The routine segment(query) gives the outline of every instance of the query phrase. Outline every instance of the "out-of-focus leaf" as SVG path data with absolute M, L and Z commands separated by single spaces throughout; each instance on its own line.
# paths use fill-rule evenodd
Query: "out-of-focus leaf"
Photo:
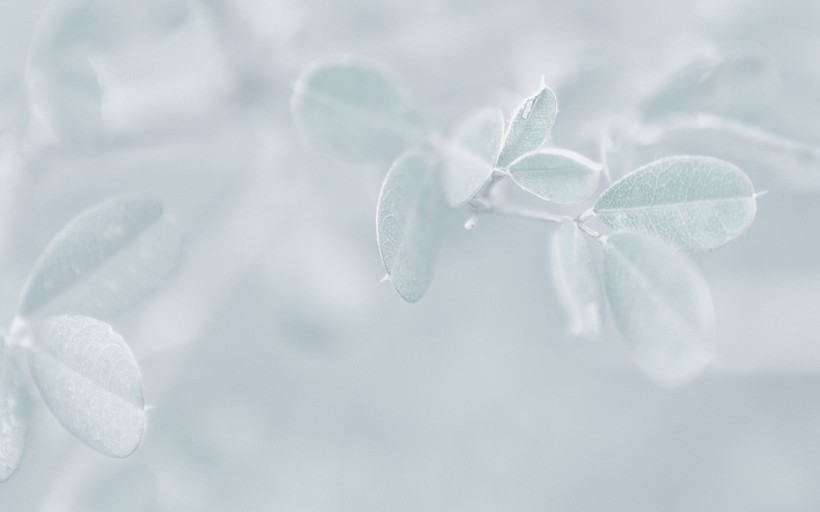
M 594 206 L 594 211 L 601 221 L 613 230 L 625 229 L 652 233 L 690 252 L 702 252 L 722 246 L 743 233 L 753 221 L 756 211 L 755 193 L 749 178 L 735 165 L 715 158 L 699 156 L 676 156 L 655 161 L 638 169 L 619 180 L 603 193 Z
M 87 142 L 96 138 L 102 130 L 101 115 L 101 103 L 102 93 L 95 71 L 87 58 L 74 54 L 67 54 L 59 59 L 54 59 L 48 64 L 29 70 L 28 88 L 31 110 L 32 129 L 38 138 L 47 141 Z
M 559 228 L 552 237 L 550 246 L 552 275 L 558 295 L 569 317 L 569 332 L 574 336 L 580 336 L 598 339 L 603 318 L 604 305 L 602 284 L 596 267 L 592 251 L 588 241 L 572 220 L 566 220 Z
M 509 166 L 510 173 L 513 181 L 525 190 L 542 199 L 559 203 L 571 203 L 580 201 L 588 197 L 594 192 L 598 185 L 602 168 L 600 164 L 595 163 L 579 154 L 564 149 L 544 149 L 522 156 Z
M 445 157 L 443 166 L 444 190 L 445 196 L 451 206 L 459 206 L 469 201 L 490 177 L 497 159 L 504 129 L 504 117 L 499 109 L 487 108 L 477 112 L 459 124 L 445 149 Z
M 22 458 L 25 445 L 28 423 L 28 414 L 25 404 L 24 390 L 20 382 L 17 368 L 8 361 L 2 360 L 0 364 L 0 483 L 8 480 L 16 471 Z M 0 348 L 0 360 L 2 357 L 2 348 Z M 0 347 L 4 343 L 0 341 Z
M 761 49 L 746 49 L 715 59 L 706 59 L 693 63 L 671 78 L 648 104 L 645 108 L 646 118 L 653 119 L 676 113 L 690 114 L 698 112 L 704 112 L 735 116 L 742 118 L 765 109 L 772 100 L 776 98 L 780 87 L 780 77 L 775 60 Z
M 382 261 L 391 283 L 398 293 L 408 302 L 415 302 L 423 296 L 431 281 L 439 246 L 440 216 L 443 206 L 438 169 L 432 160 L 419 153 L 410 153 L 397 160 L 386 177 L 380 193 L 377 211 L 377 239 Z
M 513 115 L 498 159 L 497 166 L 504 167 L 523 155 L 540 148 L 547 139 L 555 121 L 558 110 L 556 97 L 553 91 L 543 83 L 538 91 L 522 103 Z
M 95 319 L 79 316 L 63 315 L 36 322 L 30 329 L 29 366 L 35 383 L 50 410 L 67 430 L 94 449 L 105 455 L 113 457 L 125 457 L 136 451 L 145 429 L 146 417 L 144 407 L 140 371 L 130 350 L 120 335 L 108 325 Z
M 663 383 L 672 384 L 682 383 L 699 373 L 713 357 L 714 351 L 715 322 L 712 298 L 704 278 L 686 255 L 657 238 L 647 234 L 622 232 L 610 235 L 604 246 L 604 283 L 611 310 L 619 331 L 639 366 L 651 377 Z
M 69 223 L 51 242 L 33 268 L 23 292 L 19 308 L 19 316 L 26 318 L 41 318 L 52 315 L 69 314 L 108 318 L 124 310 L 152 291 L 164 280 L 176 263 L 181 250 L 181 235 L 177 226 L 163 215 L 163 205 L 158 201 L 137 195 L 127 195 L 110 199 L 81 214 Z
M 305 138 L 342 159 L 355 162 L 393 159 L 413 143 L 423 139 L 423 133 L 416 113 L 398 87 L 381 67 L 363 59 L 351 57 L 334 57 L 319 61 L 308 67 L 299 77 L 294 87 L 291 102 L 292 116 L 297 127 Z

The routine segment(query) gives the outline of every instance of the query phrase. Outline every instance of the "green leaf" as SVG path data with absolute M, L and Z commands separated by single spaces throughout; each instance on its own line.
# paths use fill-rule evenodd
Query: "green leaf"
M 307 140 L 342 159 L 355 162 L 392 160 L 412 144 L 423 139 L 424 135 L 416 113 L 398 87 L 379 65 L 360 58 L 345 56 L 324 59 L 308 67 L 301 75 L 295 84 L 291 100 L 291 109 L 294 122 L 301 133 Z
M 499 109 L 488 108 L 479 111 L 469 117 L 457 126 L 451 139 L 445 148 L 445 155 L 443 167 L 444 177 L 444 194 L 451 206 L 459 206 L 469 201 L 491 176 L 497 159 L 504 129 L 504 117 Z
M 139 368 L 130 350 L 120 335 L 108 325 L 95 319 L 79 316 L 66 315 L 49 318 L 36 323 L 31 328 L 29 352 L 29 365 L 34 382 L 52 413 L 68 431 L 97 451 L 110 457 L 126 457 L 136 450 L 144 432 L 146 421 Z
M 677 156 L 659 160 L 642 167 L 619 180 L 603 193 L 594 206 L 594 211 L 601 221 L 613 230 L 623 229 L 652 233 L 689 252 L 700 252 L 715 249 L 733 240 L 745 231 L 753 221 L 756 211 L 755 191 L 748 177 L 735 165 L 715 158 L 698 156 Z
M 579 154 L 561 149 L 544 149 L 525 155 L 518 159 L 509 166 L 510 173 L 513 181 L 523 189 L 544 200 L 560 203 L 573 203 L 585 199 L 594 193 L 598 185 L 602 168 L 600 164 L 595 163 Z
M 382 261 L 392 286 L 407 302 L 416 302 L 423 296 L 429 286 L 433 273 L 438 250 L 440 234 L 440 217 L 443 207 L 437 168 L 432 160 L 419 153 L 409 153 L 395 162 L 385 179 L 379 197 L 377 212 L 377 239 Z
M 513 115 L 497 164 L 500 167 L 505 167 L 523 155 L 540 148 L 547 139 L 555 121 L 558 110 L 557 105 L 557 98 L 551 89 L 542 83 L 538 91 L 531 97 L 527 99 L 521 104 Z
M 651 377 L 665 384 L 677 384 L 685 382 L 700 372 L 712 358 L 714 353 L 715 322 L 712 298 L 704 278 L 687 255 L 653 236 L 637 233 L 620 232 L 610 235 L 604 246 L 604 283 L 613 317 L 621 335 L 639 366 Z
M 175 265 L 181 250 L 181 237 L 178 227 L 163 216 L 163 207 L 160 202 L 137 195 L 125 195 L 108 200 L 76 217 L 53 239 L 33 268 L 23 292 L 18 314 L 25 318 L 39 318 L 60 314 L 72 314 L 105 318 L 111 317 L 127 308 L 158 287 Z
M 25 446 L 28 423 L 28 413 L 25 405 L 25 394 L 19 376 L 17 368 L 8 361 L 4 360 L 0 366 L 0 482 L 5 482 L 15 473 L 21 460 Z M 0 340 L 0 345 L 4 344 Z
M 589 242 L 572 220 L 565 220 L 552 237 L 550 246 L 553 278 L 559 297 L 569 317 L 569 332 L 574 336 L 581 336 L 594 339 L 599 337 L 603 316 L 603 290 Z

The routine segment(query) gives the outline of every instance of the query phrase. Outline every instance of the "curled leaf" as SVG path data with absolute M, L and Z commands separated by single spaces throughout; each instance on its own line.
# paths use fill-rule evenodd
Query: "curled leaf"
M 742 234 L 753 221 L 756 211 L 755 193 L 749 178 L 735 165 L 715 158 L 699 156 L 676 156 L 655 161 L 627 175 L 615 183 L 600 196 L 594 206 L 594 211 L 601 221 L 613 230 L 632 230 L 654 234 L 689 252 L 707 251 L 724 245 Z
M 63 315 L 36 322 L 31 329 L 31 343 L 29 349 L 29 365 L 33 379 L 44 400 L 54 415 L 67 430 L 92 448 L 105 455 L 113 457 L 126 457 L 137 449 L 145 429 L 146 420 L 139 368 L 129 348 L 121 336 L 108 325 L 95 319 L 79 316 Z
M 125 195 L 108 200 L 76 217 L 52 240 L 32 270 L 24 289 L 19 308 L 19 315 L 26 318 L 39 318 L 60 314 L 72 314 L 108 318 L 122 311 L 155 289 L 166 277 L 175 265 L 181 250 L 181 237 L 178 227 L 163 216 L 163 205 L 158 201 L 137 195 Z
M 438 252 L 440 233 L 440 217 L 443 205 L 439 183 L 438 169 L 433 161 L 420 153 L 410 153 L 397 160 L 387 174 L 380 193 L 377 210 L 377 240 L 383 264 L 392 285 L 407 302 L 416 302 L 424 295 L 431 281 Z
M 445 156 L 443 166 L 444 194 L 451 206 L 459 206 L 469 201 L 480 189 L 492 174 L 499 150 L 504 129 L 504 117 L 499 109 L 487 108 L 477 112 L 460 123 L 455 130 L 451 140 L 445 148 Z
M 714 354 L 715 321 L 712 298 L 704 278 L 687 255 L 655 237 L 646 234 L 622 232 L 610 235 L 604 246 L 604 283 L 613 317 L 620 333 L 637 363 L 652 378 L 667 384 L 677 384 L 687 381 L 703 370 Z

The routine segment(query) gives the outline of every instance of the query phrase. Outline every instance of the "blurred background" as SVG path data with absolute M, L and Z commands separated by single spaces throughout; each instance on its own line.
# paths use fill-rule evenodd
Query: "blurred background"
M 185 255 L 166 286 L 113 323 L 129 342 L 141 367 L 149 420 L 143 445 L 123 461 L 101 456 L 64 431 L 38 398 L 32 401 L 28 446 L 18 473 L 0 488 L 2 512 L 375 511 L 724 511 L 799 511 L 820 509 L 820 264 L 820 60 L 820 3 L 766 0 L 607 1 L 230 0 L 31 0 L 0 0 L 0 320 L 10 323 L 25 276 L 45 244 L 74 214 L 111 195 L 140 190 L 161 198 L 186 235 Z M 318 58 L 341 52 L 383 61 L 436 128 L 446 132 L 462 116 L 488 104 L 509 112 L 544 79 L 558 94 L 560 111 L 551 142 L 597 159 L 605 155 L 615 178 L 659 157 L 685 153 L 719 156 L 744 168 L 764 195 L 750 232 L 724 249 L 695 258 L 710 285 L 716 305 L 719 359 L 696 381 L 679 388 L 658 387 L 630 362 L 613 329 L 599 343 L 571 339 L 551 282 L 547 248 L 551 227 L 518 219 L 483 216 L 473 232 L 461 229 L 469 211 L 450 212 L 436 278 L 419 304 L 406 305 L 382 278 L 374 221 L 378 188 L 390 164 L 346 165 L 304 143 L 294 129 L 288 106 L 293 84 L 303 68 Z

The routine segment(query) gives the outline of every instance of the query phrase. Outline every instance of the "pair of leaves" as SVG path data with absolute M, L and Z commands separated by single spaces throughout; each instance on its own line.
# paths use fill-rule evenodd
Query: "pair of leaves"
M 126 457 L 138 447 L 145 427 L 145 416 L 139 368 L 131 352 L 119 334 L 101 320 L 113 317 L 154 290 L 173 268 L 181 250 L 181 237 L 178 228 L 164 216 L 161 203 L 141 196 L 130 195 L 109 200 L 76 217 L 51 242 L 35 265 L 23 291 L 12 334 L 26 340 L 29 368 L 36 386 L 51 411 L 68 431 L 99 452 L 112 457 Z M 0 467 L 16 468 L 15 454 L 22 451 L 25 435 L 13 438 L 14 447 L 0 449 Z M 14 415 L 15 408 L 0 406 L 0 425 L 10 424 L 23 416 Z M 4 404 L 20 402 L 20 394 L 11 390 L 11 402 L 2 398 Z
M 703 277 L 685 253 L 714 249 L 739 236 L 752 222 L 756 209 L 755 193 L 747 176 L 732 164 L 712 158 L 683 156 L 662 159 L 642 167 L 613 184 L 597 201 L 592 211 L 615 233 L 605 238 L 603 249 L 603 284 L 616 325 L 640 367 L 656 380 L 669 383 L 684 382 L 702 370 L 714 354 L 714 314 L 711 296 Z M 603 294 L 589 243 L 568 220 L 553 237 L 553 261 L 554 277 L 561 299 L 569 313 L 572 333 L 596 338 L 603 308 Z
M 492 108 L 482 109 L 458 124 L 451 138 L 444 146 L 443 183 L 446 198 L 451 206 L 459 206 L 469 202 L 489 179 L 496 168 L 505 168 L 521 157 L 541 147 L 548 137 L 557 115 L 557 100 L 552 90 L 542 83 L 538 91 L 522 103 L 516 110 L 506 131 L 504 117 L 500 110 Z M 521 173 L 531 173 L 533 164 L 542 160 L 538 158 L 521 167 Z

